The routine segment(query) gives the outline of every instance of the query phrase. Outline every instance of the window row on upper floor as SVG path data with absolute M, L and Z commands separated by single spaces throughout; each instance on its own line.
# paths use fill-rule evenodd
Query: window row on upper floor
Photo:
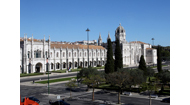
M 79 52 L 78 56 L 76 52 L 74 52 L 73 56 L 71 52 L 69 52 L 67 56 L 69 57 L 73 57 L 71 56 L 75 57 L 79 56 L 77 57 L 87 57 L 88 55 L 88 53 L 87 52 L 81 53 L 83 52 Z M 96 52 L 93 53 L 89 52 L 89 57 L 93 56 L 102 57 L 106 56 L 106 53 L 101 52 L 100 54 L 100 52 L 94 53 Z M 37 50 L 35 51 L 34 52 L 34 58 L 42 58 L 42 54 L 43 56 L 42 51 L 38 50 Z M 61 55 L 60 56 L 61 53 L 60 52 L 56 52 L 56 57 L 60 57 Z M 31 53 L 29 50 L 27 56 L 29 58 L 31 58 Z M 45 54 L 45 58 L 49 57 L 48 56 L 48 52 L 46 50 Z M 64 51 L 62 54 L 62 57 L 66 57 L 66 53 Z M 53 53 L 51 51 L 50 53 L 50 57 L 52 58 L 53 57 Z
M 66 55 L 66 52 L 63 52 L 62 55 L 62 57 L 67 57 L 65 56 L 72 57 L 87 57 L 88 56 L 88 52 L 83 52 L 85 53 L 81 52 L 80 51 L 77 55 L 77 52 L 74 52 L 72 56 L 72 52 L 68 52 L 68 55 Z M 106 54 L 102 52 L 101 53 L 99 52 L 96 53 L 94 52 L 95 53 L 89 52 L 89 57 L 93 56 L 102 57 L 106 56 Z M 56 52 L 56 57 L 60 57 L 61 55 L 60 56 L 61 53 L 60 52 Z M 50 51 L 50 57 L 54 56 L 53 55 L 52 51 L 51 53 Z

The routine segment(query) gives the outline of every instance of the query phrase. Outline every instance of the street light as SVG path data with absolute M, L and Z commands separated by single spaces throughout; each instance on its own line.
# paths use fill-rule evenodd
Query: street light
M 154 47 L 154 38 L 152 38 L 153 45 Z
M 87 42 L 88 46 L 88 69 L 89 67 L 89 31 L 91 31 L 87 28 L 86 32 L 87 30 L 87 36 L 88 44 Z
M 46 59 L 47 65 L 48 77 L 48 95 L 49 93 L 49 76 L 48 63 L 48 58 Z

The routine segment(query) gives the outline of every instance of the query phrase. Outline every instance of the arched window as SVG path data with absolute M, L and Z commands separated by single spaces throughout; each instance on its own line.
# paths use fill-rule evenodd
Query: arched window
M 94 51 L 94 55 L 95 57 L 95 53 Z
M 59 69 L 59 65 L 61 64 L 57 63 L 56 65 L 56 69 Z
M 74 54 L 75 58 L 76 56 L 76 51 Z
M 52 56 L 52 51 L 51 53 L 51 58 Z
M 81 56 L 81 51 L 80 53 L 80 58 Z
M 91 52 L 90 51 L 89 56 L 91 56 Z
M 77 67 L 77 62 L 75 62 L 75 67 Z
M 67 63 L 63 62 L 63 68 L 66 68 L 66 64 Z
M 28 58 L 30 58 L 30 51 L 28 51 Z
M 65 57 L 65 52 L 63 52 L 63 57 Z
M 45 54 L 47 59 L 48 55 L 48 54 L 46 50 L 46 52 Z
M 51 63 L 51 69 L 53 69 L 53 63 Z
M 59 57 L 59 53 L 57 51 L 56 57 Z
M 71 54 L 69 51 L 69 56 L 70 58 Z
M 85 58 L 86 56 L 86 51 L 85 53 Z

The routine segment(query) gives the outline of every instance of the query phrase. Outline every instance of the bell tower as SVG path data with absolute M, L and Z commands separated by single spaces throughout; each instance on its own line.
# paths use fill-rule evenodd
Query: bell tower
M 98 45 L 99 46 L 101 46 L 102 42 L 101 34 L 99 34 Z
M 121 26 L 121 22 L 119 25 L 119 27 L 117 27 L 116 31 L 115 29 L 115 40 L 118 38 L 120 42 L 120 43 L 125 42 L 126 42 L 126 36 L 125 29 Z

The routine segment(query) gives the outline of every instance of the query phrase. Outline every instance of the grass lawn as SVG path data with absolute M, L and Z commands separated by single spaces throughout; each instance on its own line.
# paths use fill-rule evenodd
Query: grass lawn
M 71 77 L 67 78 L 62 78 L 49 80 L 49 83 L 53 83 L 58 82 L 71 80 L 73 78 L 77 79 L 77 77 Z M 48 83 L 48 80 L 44 80 L 46 81 L 40 81 L 34 83 L 39 83 L 44 84 Z
M 29 74 L 20 74 L 20 77 L 33 76 L 39 75 L 43 75 L 45 73 L 31 73 Z
M 54 71 L 50 71 L 50 72 L 55 73 L 66 73 L 66 70 L 58 70 Z
M 51 71 L 53 73 L 66 73 L 66 68 L 65 70 L 61 70 Z M 77 68 L 79 69 L 70 69 L 72 70 L 68 72 L 76 72 L 81 70 L 81 68 Z M 103 69 L 105 67 L 103 66 L 101 67 L 92 67 L 98 69 Z

